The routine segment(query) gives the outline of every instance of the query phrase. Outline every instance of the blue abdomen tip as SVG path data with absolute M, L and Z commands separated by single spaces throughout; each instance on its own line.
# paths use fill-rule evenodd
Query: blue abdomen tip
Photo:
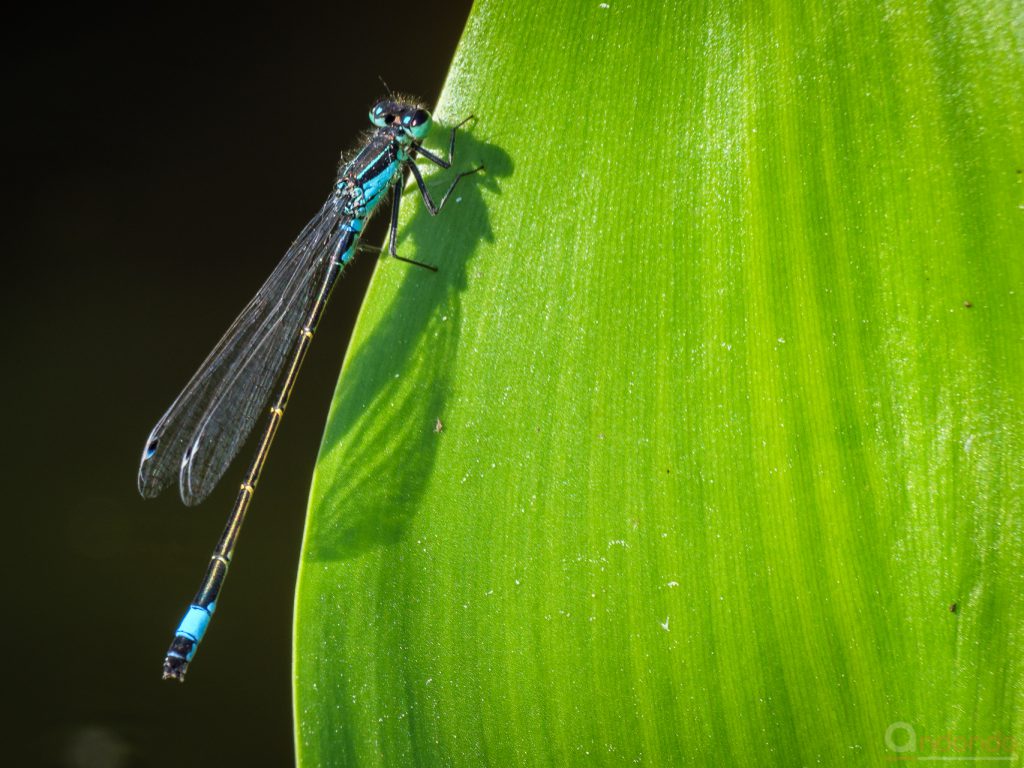
M 184 635 L 194 640 L 197 644 L 202 638 L 206 631 L 212 616 L 215 607 L 215 603 L 211 603 L 209 607 L 204 607 L 196 605 L 192 605 L 187 612 L 181 622 L 177 630 L 177 634 Z

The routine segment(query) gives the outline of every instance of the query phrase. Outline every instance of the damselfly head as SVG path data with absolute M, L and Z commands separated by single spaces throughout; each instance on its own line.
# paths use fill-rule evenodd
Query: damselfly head
M 376 126 L 398 128 L 405 134 L 418 141 L 424 139 L 429 132 L 432 121 L 431 114 L 417 104 L 385 99 L 381 99 L 371 109 L 369 113 L 370 121 Z

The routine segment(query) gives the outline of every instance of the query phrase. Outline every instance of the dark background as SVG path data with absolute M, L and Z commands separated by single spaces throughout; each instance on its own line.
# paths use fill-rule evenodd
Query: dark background
M 71 766 L 287 765 L 293 761 L 290 652 L 293 590 L 311 471 L 346 340 L 376 259 L 365 254 L 338 285 L 268 463 L 216 619 L 184 686 L 160 680 L 162 656 L 205 568 L 252 450 L 248 447 L 208 502 L 186 509 L 171 490 L 155 501 L 143 501 L 135 489 L 135 473 L 147 433 L 328 193 L 340 150 L 349 148 L 367 124 L 366 111 L 383 90 L 378 74 L 394 88 L 435 102 L 472 3 L 462 0 L 433 8 L 411 1 L 261 10 L 252 5 L 106 10 L 84 3 L 75 11 L 42 5 L 34 18 L 5 18 L 6 79 L 3 322 L 6 355 L 3 380 L 4 693 L 8 739 L 0 751 L 3 764 Z M 387 216 L 381 216 L 367 240 L 380 243 Z

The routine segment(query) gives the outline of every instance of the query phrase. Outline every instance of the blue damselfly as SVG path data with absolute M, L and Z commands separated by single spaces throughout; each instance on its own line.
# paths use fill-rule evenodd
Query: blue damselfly
M 143 497 L 154 497 L 177 476 L 181 498 L 188 505 L 198 504 L 211 492 L 269 404 L 269 416 L 255 456 L 201 584 L 175 634 L 163 664 L 163 678 L 182 681 L 213 614 L 253 494 L 309 345 L 339 274 L 356 253 L 365 224 L 389 189 L 394 191 L 389 236 L 391 256 L 436 271 L 435 267 L 400 257 L 396 251 L 398 215 L 406 170 L 411 172 L 429 213 L 434 216 L 442 209 L 461 178 L 481 170 L 483 166 L 457 174 L 438 204 L 433 201 L 415 161 L 419 156 L 447 170 L 454 161 L 456 132 L 470 117 L 451 129 L 447 161 L 421 146 L 433 123 L 430 113 L 412 100 L 390 96 L 377 102 L 368 113 L 374 128 L 352 159 L 342 163 L 330 195 L 318 213 L 309 221 L 255 297 L 251 300 L 151 432 L 144 449 L 137 484 Z

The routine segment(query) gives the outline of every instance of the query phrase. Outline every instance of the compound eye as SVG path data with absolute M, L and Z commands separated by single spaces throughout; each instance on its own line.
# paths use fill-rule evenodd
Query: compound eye
M 409 134 L 417 141 L 422 141 L 426 137 L 430 130 L 432 122 L 430 114 L 426 111 L 422 109 L 415 109 L 409 117 L 406 127 Z
M 392 105 L 385 101 L 381 101 L 373 106 L 369 114 L 371 122 L 375 125 L 382 127 L 392 123 L 395 118 L 394 114 L 389 111 L 388 107 Z

